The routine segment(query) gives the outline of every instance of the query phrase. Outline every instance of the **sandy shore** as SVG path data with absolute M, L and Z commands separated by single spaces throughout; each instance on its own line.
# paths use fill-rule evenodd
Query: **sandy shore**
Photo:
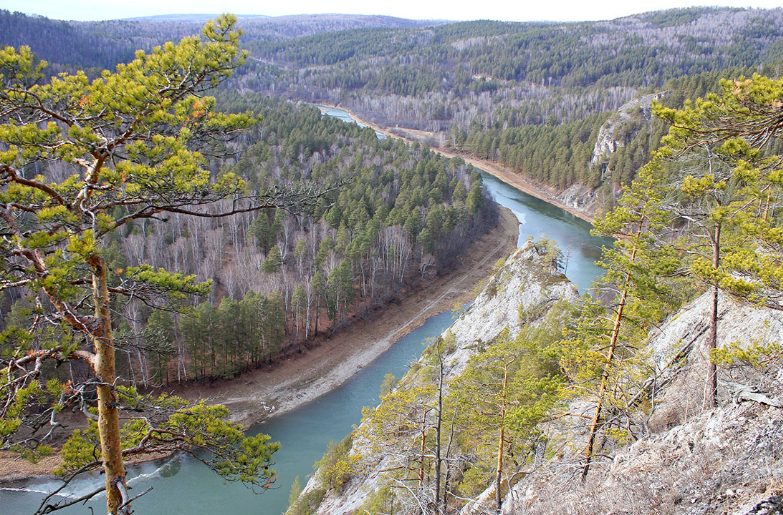
M 508 209 L 502 209 L 501 222 L 498 227 L 473 244 L 461 259 L 459 266 L 448 274 L 437 278 L 424 288 L 414 293 L 398 304 L 392 304 L 336 333 L 330 338 L 322 335 L 301 354 L 294 354 L 283 362 L 247 373 L 233 380 L 218 382 L 208 386 L 190 386 L 175 393 L 192 401 L 204 399 L 213 404 L 224 404 L 230 408 L 232 420 L 247 427 L 269 416 L 276 416 L 290 411 L 328 392 L 344 383 L 387 350 L 400 338 L 423 323 L 427 318 L 453 308 L 456 304 L 470 301 L 475 295 L 475 285 L 488 277 L 495 262 L 508 256 L 516 246 L 518 234 L 518 221 Z M 50 474 L 60 463 L 60 456 L 53 456 L 32 464 L 7 451 L 0 451 L 0 482 L 9 482 L 33 476 Z M 78 427 L 83 421 L 74 419 L 71 429 Z
M 539 185 L 505 167 L 491 161 L 480 159 L 464 154 L 455 152 L 441 147 L 431 147 L 432 150 L 449 158 L 460 157 L 466 162 L 471 164 L 524 192 L 558 207 L 588 222 L 592 222 L 593 218 L 589 215 L 564 204 L 557 197 L 554 189 Z M 363 119 L 346 107 L 321 104 L 325 107 L 341 109 L 347 112 L 358 122 L 372 128 L 376 131 L 392 138 L 400 138 L 409 142 L 414 142 L 435 134 L 429 132 L 409 129 L 399 128 L 394 131 L 398 133 L 393 133 L 387 128 L 376 125 Z M 399 131 L 408 136 L 399 136 Z
M 427 318 L 451 309 L 457 304 L 473 300 L 475 285 L 489 276 L 494 262 L 508 256 L 516 246 L 518 234 L 518 221 L 509 210 L 503 209 L 499 226 L 476 242 L 462 258 L 459 267 L 445 276 L 436 278 L 430 285 L 406 298 L 400 303 L 387 306 L 374 316 L 362 318 L 329 338 L 322 336 L 303 354 L 294 354 L 282 363 L 245 374 L 236 380 L 218 384 L 211 388 L 190 389 L 181 395 L 191 400 L 207 398 L 209 402 L 223 404 L 230 408 L 233 420 L 247 426 L 265 418 L 288 412 L 338 387 L 392 346 L 398 339 L 422 324 Z

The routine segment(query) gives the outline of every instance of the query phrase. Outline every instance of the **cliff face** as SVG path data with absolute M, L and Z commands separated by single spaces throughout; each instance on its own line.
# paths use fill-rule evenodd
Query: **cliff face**
M 509 257 L 505 265 L 491 277 L 473 304 L 462 313 L 449 330 L 454 338 L 445 355 L 444 381 L 447 385 L 463 371 L 471 358 L 507 327 L 512 336 L 522 328 L 520 313 L 524 315 L 525 323 L 534 325 L 544 317 L 549 307 L 561 299 L 573 302 L 578 298 L 577 289 L 557 269 L 553 262 L 554 255 L 545 244 L 529 242 Z M 289 509 L 289 514 L 312 513 L 333 515 L 352 513 L 366 503 L 388 479 L 385 471 L 394 470 L 399 466 L 399 458 L 386 447 L 380 451 L 360 435 L 343 443 L 340 451 L 345 463 L 349 463 L 355 472 L 336 488 L 330 487 L 328 475 L 334 471 L 324 466 L 311 478 L 296 505 Z M 423 369 L 414 365 L 409 373 L 399 381 L 398 390 L 419 388 L 427 381 L 423 376 Z M 432 399 L 431 395 L 429 399 L 421 398 L 420 403 Z M 361 426 L 356 434 L 363 434 Z M 422 356 L 420 364 L 428 359 Z
M 704 408 L 706 367 L 705 342 L 708 331 L 709 294 L 705 294 L 673 316 L 652 335 L 649 344 L 651 366 L 655 368 L 660 388 L 647 408 L 645 436 L 627 446 L 608 441 L 601 442 L 601 453 L 584 484 L 578 480 L 578 454 L 566 452 L 530 470 L 505 496 L 503 513 L 547 514 L 556 513 L 587 514 L 604 513 L 653 514 L 739 514 L 783 513 L 780 496 L 783 492 L 783 374 L 779 352 L 763 373 L 756 369 L 719 369 L 720 408 L 709 410 Z M 783 341 L 783 313 L 739 303 L 726 296 L 720 296 L 719 348 L 738 342 L 743 347 Z M 749 396 L 745 385 L 752 385 L 757 392 Z
M 652 115 L 652 102 L 661 98 L 666 93 L 653 93 L 636 98 L 622 105 L 614 115 L 610 117 L 600 129 L 591 158 L 591 165 L 596 165 L 605 160 L 611 154 L 615 152 L 624 144 L 624 140 L 634 135 L 628 134 L 621 138 L 617 136 L 625 126 L 635 118 L 639 121 L 650 122 Z
M 618 450 L 607 457 L 600 467 L 595 467 L 585 483 L 580 482 L 574 465 L 564 460 L 547 463 L 514 486 L 504 500 L 503 514 L 550 514 L 557 513 L 582 514 L 610 513 L 623 514 L 723 514 L 742 515 L 756 513 L 781 514 L 780 496 L 783 491 L 783 462 L 780 443 L 783 438 L 783 418 L 781 410 L 755 403 L 727 404 L 711 412 L 691 414 L 687 421 L 668 430 L 650 434 L 632 445 Z M 765 503 L 778 505 L 778 511 L 760 511 Z
M 449 330 L 454 335 L 456 349 L 449 357 L 450 363 L 448 378 L 453 378 L 463 371 L 471 357 L 477 353 L 477 342 L 490 343 L 507 327 L 512 337 L 518 334 L 523 325 L 534 325 L 541 320 L 551 306 L 561 299 L 572 302 L 578 298 L 577 288 L 556 269 L 548 250 L 542 245 L 530 241 L 510 255 L 505 266 L 491 277 L 472 305 L 459 318 Z
M 588 167 L 601 167 L 601 184 L 612 184 L 614 171 L 609 165 L 610 156 L 621 148 L 638 135 L 642 126 L 649 124 L 652 118 L 652 102 L 663 97 L 667 92 L 642 95 L 622 105 L 604 124 L 599 130 Z M 610 200 L 604 197 L 611 195 L 616 196 L 620 193 L 619 189 L 613 188 L 609 191 L 600 187 L 594 189 L 585 185 L 576 183 L 570 186 L 557 196 L 557 200 L 569 207 L 589 215 L 593 216 Z
M 557 415 L 543 417 L 531 431 L 540 435 L 523 454 L 520 447 L 508 456 L 501 488 L 503 514 L 681 513 L 686 514 L 742 514 L 783 513 L 783 375 L 779 345 L 783 338 L 783 313 L 739 303 L 723 295 L 720 300 L 719 347 L 777 344 L 778 348 L 758 367 L 728 367 L 719 373 L 721 407 L 709 410 L 704 407 L 705 363 L 704 346 L 709 299 L 706 294 L 682 309 L 652 333 L 641 353 L 654 381 L 649 384 L 649 400 L 638 404 L 632 416 L 636 429 L 627 436 L 614 436 L 609 429 L 598 437 L 593 463 L 586 481 L 580 481 L 589 415 L 595 408 L 589 398 L 572 397 L 567 405 L 559 405 Z M 438 513 L 431 498 L 412 493 L 417 489 L 435 489 L 431 469 L 419 464 L 434 458 L 425 448 L 424 425 L 433 421 L 438 392 L 432 348 L 428 349 L 376 411 L 398 419 L 381 439 L 370 437 L 371 417 L 325 459 L 289 514 L 408 513 Z M 477 356 L 494 352 L 506 327 L 511 335 L 550 325 L 559 299 L 576 302 L 576 290 L 553 266 L 553 255 L 545 245 L 529 243 L 515 253 L 489 281 L 472 306 L 461 315 L 444 338 L 443 373 L 444 397 L 457 385 Z M 469 483 L 470 466 L 464 465 L 440 481 L 453 481 L 453 497 L 444 512 L 463 515 L 496 513 L 496 490 L 491 476 L 484 476 L 470 493 L 457 483 Z M 445 442 L 470 442 L 472 428 L 460 425 Z M 427 415 L 400 421 L 408 414 L 394 405 L 403 399 Z M 477 405 L 463 405 L 459 409 L 481 411 Z M 520 399 L 510 399 L 510 405 L 525 403 Z M 620 417 L 617 434 L 626 422 Z
M 568 207 L 578 211 L 587 215 L 593 217 L 601 210 L 607 200 L 606 195 L 599 190 L 595 190 L 583 184 L 576 183 L 570 186 L 556 197 L 558 201 Z M 613 191 L 612 195 L 617 196 Z

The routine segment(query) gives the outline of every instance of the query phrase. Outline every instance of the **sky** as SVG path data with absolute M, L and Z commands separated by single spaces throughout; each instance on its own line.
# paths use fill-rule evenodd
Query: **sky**
M 125 1 L 87 0 L 0 0 L 0 8 L 64 20 L 102 20 L 168 14 L 217 14 L 224 12 L 275 16 L 297 14 L 337 13 L 344 14 L 378 14 L 413 19 L 426 19 L 468 20 L 485 19 L 508 21 L 588 21 L 612 19 L 642 12 L 697 5 L 727 5 L 739 7 L 774 8 L 783 6 L 783 0 L 683 0 L 482 0 L 435 1 L 409 0 L 377 1 L 359 0 L 288 0 L 284 2 L 274 2 L 254 0 L 140 0 Z

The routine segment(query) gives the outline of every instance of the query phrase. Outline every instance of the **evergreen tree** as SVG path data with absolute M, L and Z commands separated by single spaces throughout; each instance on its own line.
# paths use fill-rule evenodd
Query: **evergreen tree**
M 274 245 L 270 250 L 265 261 L 262 263 L 261 270 L 266 273 L 274 273 L 279 271 L 283 262 L 282 255 L 278 246 Z
M 614 292 L 614 302 L 606 306 L 585 298 L 582 315 L 572 337 L 566 344 L 570 351 L 563 361 L 564 368 L 581 395 L 588 391 L 596 404 L 590 426 L 582 477 L 586 478 L 592 459 L 595 440 L 602 423 L 602 413 L 607 405 L 614 411 L 628 412 L 628 399 L 634 395 L 632 383 L 639 383 L 639 372 L 634 370 L 636 353 L 649 330 L 669 311 L 675 307 L 677 298 L 667 286 L 666 279 L 675 272 L 677 261 L 670 246 L 661 245 L 658 236 L 669 221 L 670 215 L 663 205 L 665 198 L 663 187 L 665 178 L 658 166 L 649 165 L 625 193 L 614 210 L 595 220 L 593 234 L 615 238 L 613 248 L 604 248 L 600 264 L 608 271 L 593 287 L 595 291 Z
M 301 321 L 303 312 L 308 309 L 307 300 L 303 286 L 300 284 L 295 289 L 291 299 L 295 330 L 295 340 L 298 346 L 301 346 L 300 331 Z
M 149 317 L 147 323 L 146 339 L 147 347 L 146 351 L 152 363 L 153 368 L 152 377 L 153 381 L 159 384 L 165 381 L 167 385 L 169 380 L 168 373 L 168 365 L 171 358 L 175 353 L 173 345 L 175 340 L 174 325 L 174 320 L 170 313 L 162 310 L 155 310 Z
M 670 122 L 672 126 L 656 159 L 672 164 L 677 171 L 672 182 L 670 207 L 685 228 L 678 244 L 687 257 L 685 262 L 691 277 L 710 288 L 712 297 L 708 348 L 711 352 L 716 348 L 718 331 L 718 294 L 721 289 L 744 298 L 769 299 L 772 306 L 779 306 L 783 259 L 779 223 L 771 212 L 780 200 L 781 186 L 780 155 L 770 154 L 770 143 L 783 134 L 778 118 L 783 95 L 783 80 L 773 80 L 757 75 L 751 79 L 721 80 L 721 95 L 711 93 L 679 110 L 656 106 L 655 113 Z M 707 403 L 712 406 L 717 405 L 717 369 L 711 361 L 707 381 Z
M 92 452 L 67 454 L 66 468 L 77 471 L 102 466 L 105 474 L 108 513 L 129 512 L 124 456 L 182 446 L 194 450 L 205 448 L 213 452 L 212 467 L 228 479 L 264 485 L 273 477 L 268 467 L 276 446 L 263 435 L 246 439 L 240 429 L 224 420 L 226 409 L 201 405 L 189 408 L 176 401 L 163 401 L 171 415 L 163 420 L 152 417 L 126 427 L 122 437 L 119 418 L 121 405 L 139 403 L 136 392 L 117 383 L 112 303 L 115 296 L 140 297 L 153 301 L 190 293 L 206 293 L 209 285 L 198 285 L 193 278 L 144 265 L 113 271 L 106 264 L 104 242 L 130 221 L 145 221 L 167 213 L 220 217 L 288 202 L 280 195 L 246 196 L 243 182 L 230 172 L 213 181 L 196 147 L 248 127 L 254 120 L 249 114 L 227 115 L 215 113 L 215 100 L 201 94 L 223 82 L 246 57 L 237 49 L 239 37 L 233 16 L 223 16 L 205 26 L 201 37 L 184 38 L 179 44 L 168 43 L 148 53 L 138 52 L 135 60 L 90 82 L 84 73 L 63 74 L 41 84 L 45 62 L 36 60 L 29 48 L 0 50 L 0 140 L 4 149 L 0 153 L 0 224 L 5 237 L 0 244 L 0 289 L 24 287 L 37 303 L 51 307 L 44 319 L 56 322 L 65 339 L 47 339 L 36 316 L 27 337 L 12 328 L 4 339 L 2 360 L 4 441 L 13 437 L 23 420 L 21 411 L 9 412 L 7 408 L 34 401 L 29 392 L 38 390 L 43 362 L 78 360 L 88 365 L 97 379 L 98 436 L 102 458 L 93 462 Z M 71 175 L 61 180 L 30 173 L 55 160 Z M 208 213 L 199 208 L 226 199 L 235 200 L 228 212 Z M 70 448 L 93 448 L 83 434 L 74 434 Z M 78 347 L 83 338 L 92 343 L 93 351 Z M 77 398 L 85 389 L 75 384 L 70 388 Z M 54 412 L 63 408 L 59 400 L 47 407 Z

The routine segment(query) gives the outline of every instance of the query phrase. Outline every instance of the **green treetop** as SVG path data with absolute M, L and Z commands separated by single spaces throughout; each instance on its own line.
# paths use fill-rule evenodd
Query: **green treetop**
M 783 240 L 778 211 L 783 180 L 780 155 L 776 155 L 772 143 L 779 139 L 782 132 L 783 80 L 773 80 L 757 75 L 751 79 L 721 80 L 721 94 L 711 93 L 677 110 L 654 105 L 654 113 L 673 125 L 652 162 L 642 170 L 626 196 L 638 206 L 644 206 L 659 219 L 649 230 L 639 224 L 640 238 L 624 238 L 635 249 L 644 250 L 652 240 L 672 245 L 676 253 L 669 253 L 664 267 L 679 267 L 677 275 L 684 275 L 712 293 L 707 347 L 711 350 L 717 346 L 719 290 L 781 310 L 781 280 L 783 276 Z M 605 232 L 612 233 L 616 228 L 633 227 L 641 213 L 628 212 L 627 221 L 622 220 L 629 206 L 623 206 L 618 214 L 608 218 Z M 708 372 L 705 404 L 713 406 L 717 404 L 717 378 L 715 366 L 711 364 Z M 636 258 L 640 266 L 652 269 L 662 263 L 652 256 Z M 644 276 L 636 273 L 616 255 L 611 260 L 640 279 Z M 629 256 L 627 243 L 623 253 Z M 670 261 L 676 256 L 679 262 Z
M 112 305 L 123 298 L 135 297 L 153 305 L 187 293 L 205 293 L 210 285 L 196 283 L 193 277 L 144 266 L 110 270 L 104 258 L 104 240 L 119 228 L 137 219 L 164 218 L 168 212 L 213 218 L 294 203 L 308 196 L 276 191 L 258 195 L 247 195 L 243 181 L 231 173 L 212 178 L 199 148 L 220 148 L 221 141 L 254 123 L 251 114 L 224 115 L 215 111 L 215 99 L 202 94 L 226 80 L 246 57 L 238 49 L 239 34 L 233 16 L 225 15 L 205 25 L 201 35 L 136 53 L 136 59 L 92 80 L 83 73 L 61 74 L 44 83 L 42 72 L 47 63 L 37 60 L 28 47 L 0 49 L 0 290 L 14 289 L 30 299 L 24 330 L 12 326 L 3 333 L 0 360 L 2 378 L 1 439 L 7 446 L 17 441 L 26 420 L 24 407 L 33 401 L 41 376 L 50 369 L 47 363 L 78 359 L 93 371 L 92 386 L 71 385 L 63 389 L 51 384 L 50 395 L 60 392 L 48 409 L 58 411 L 68 402 L 83 403 L 85 390 L 97 389 L 97 439 L 100 443 L 100 460 L 71 463 L 75 469 L 104 466 L 109 513 L 129 510 L 123 458 L 151 450 L 208 448 L 217 453 L 212 467 L 227 478 L 264 485 L 274 477 L 268 467 L 274 446 L 263 438 L 243 441 L 241 434 L 221 419 L 223 411 L 199 407 L 188 410 L 176 403 L 167 404 L 171 416 L 157 427 L 152 417 L 142 424 L 133 424 L 121 438 L 120 407 L 136 397 L 134 393 L 120 390 L 121 379 L 115 373 Z

